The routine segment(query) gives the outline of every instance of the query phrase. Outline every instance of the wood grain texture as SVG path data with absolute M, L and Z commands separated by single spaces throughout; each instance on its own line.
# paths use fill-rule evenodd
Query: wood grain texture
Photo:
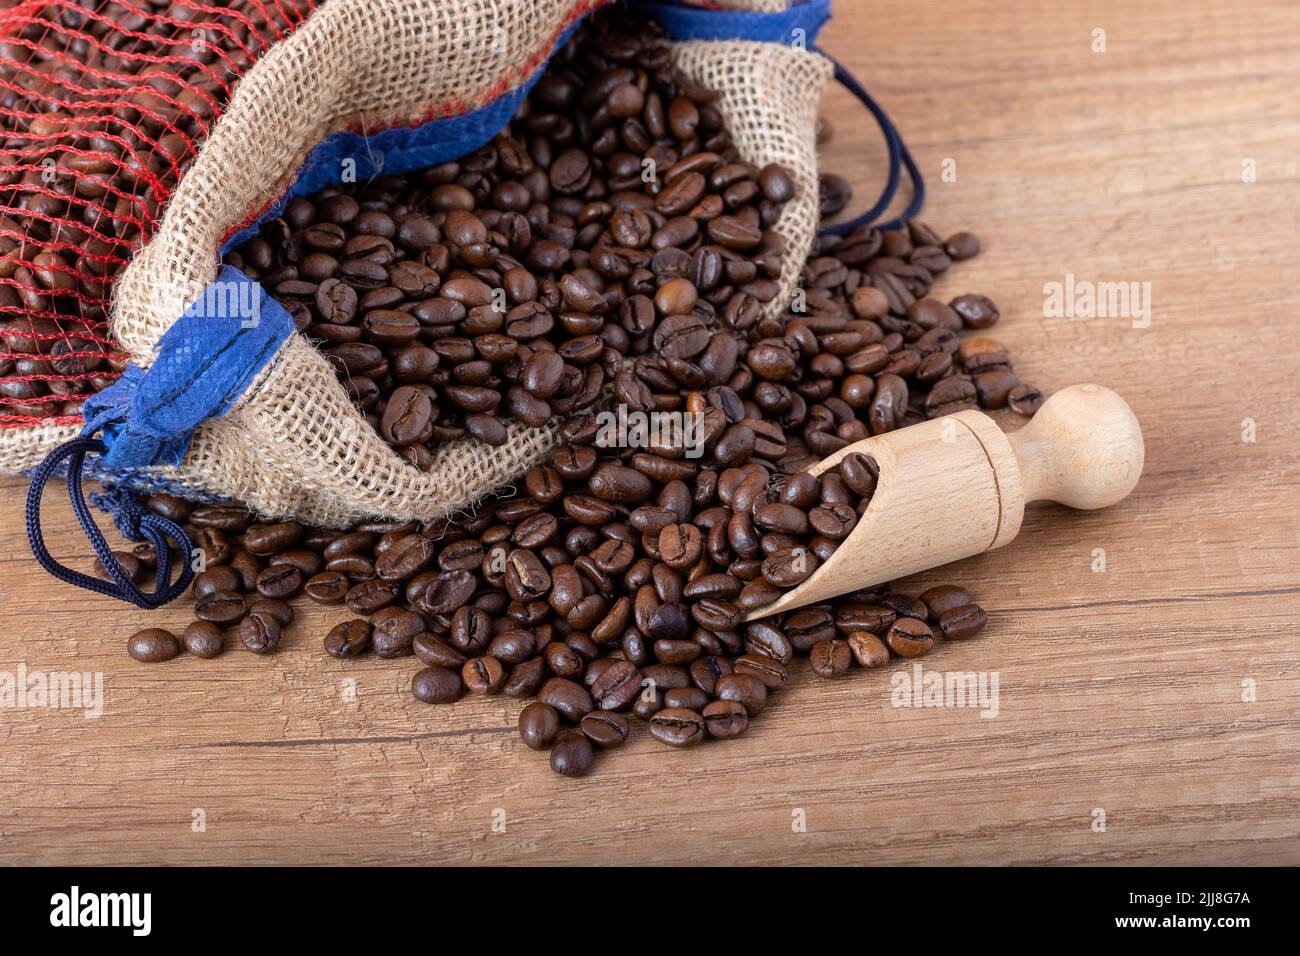
M 478 699 L 438 710 L 416 703 L 407 690 L 412 663 L 327 660 L 319 642 L 331 613 L 306 610 L 271 660 L 235 651 L 218 660 L 136 665 L 123 648 L 141 613 L 47 581 L 29 559 L 21 530 L 21 481 L 0 485 L 0 599 L 5 625 L 0 667 L 103 672 L 105 712 L 94 721 L 74 712 L 0 709 L 0 862 L 639 863 L 1300 863 L 1300 654 L 1297 650 L 1300 454 L 1296 327 L 1298 279 L 1300 22 L 1291 0 L 891 3 L 841 0 L 824 45 L 848 64 L 897 120 L 932 185 L 925 219 L 942 231 L 977 228 L 986 251 L 942 280 L 941 293 L 985 292 L 1005 316 L 993 333 L 1010 347 L 1021 376 L 1048 391 L 1090 380 L 1121 391 L 1145 426 L 1147 472 L 1126 502 L 1097 512 L 1034 507 L 1014 544 L 908 583 L 960 580 L 991 610 L 986 634 L 921 659 L 925 670 L 998 672 L 1001 711 L 892 707 L 890 670 L 824 683 L 799 664 L 789 686 L 740 741 L 671 753 L 643 732 L 580 783 L 558 778 L 513 733 L 518 702 Z M 1077 280 L 1151 282 L 1151 322 L 1044 317 L 1044 283 Z M 865 201 L 878 187 L 883 152 L 871 122 L 838 90 L 823 105 L 838 127 L 824 167 L 848 172 Z M 65 508 L 49 508 L 50 542 L 65 557 L 80 547 Z M 182 626 L 187 607 L 158 611 L 156 623 Z M 1093 29 L 1106 29 L 1106 53 L 1091 52 Z M 206 833 L 191 832 L 194 809 L 206 811 Z M 945 159 L 955 161 L 956 181 L 940 179 Z M 495 808 L 505 812 L 506 832 L 492 831 Z M 1094 810 L 1105 810 L 1105 833 L 1093 830 Z M 791 828 L 796 810 L 806 814 L 806 833 Z M 348 678 L 356 681 L 355 703 L 342 700 Z

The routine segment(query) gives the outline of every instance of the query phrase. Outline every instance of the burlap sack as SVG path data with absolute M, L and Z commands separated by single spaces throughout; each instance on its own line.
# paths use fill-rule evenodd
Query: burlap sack
M 467 111 L 488 102 L 536 70 L 563 28 L 601 3 L 576 0 L 466 0 L 330 0 L 299 30 L 268 53 L 247 76 L 169 204 L 156 235 L 117 281 L 113 333 L 138 365 L 148 367 L 156 341 L 216 274 L 221 240 L 285 191 L 311 148 L 332 132 L 364 125 L 369 128 L 418 123 L 452 104 Z M 366 517 L 437 519 L 504 487 L 544 457 L 556 442 L 554 428 L 511 427 L 507 444 L 493 448 L 469 439 L 442 447 L 429 471 L 421 472 L 400 459 L 354 408 L 323 355 L 301 336 L 293 335 L 229 414 L 199 426 L 182 464 L 131 477 L 135 485 L 164 487 L 202 498 L 234 498 L 266 517 L 292 517 L 321 526 L 344 527 Z M 777 308 L 788 302 L 813 238 L 817 217 L 815 110 L 832 67 L 819 55 L 773 43 L 692 41 L 676 46 L 676 61 L 685 74 L 722 94 L 718 106 L 743 157 L 758 165 L 779 161 L 794 170 L 801 191 L 778 225 L 789 245 Z M 736 7 L 771 9 L 773 0 L 750 0 Z

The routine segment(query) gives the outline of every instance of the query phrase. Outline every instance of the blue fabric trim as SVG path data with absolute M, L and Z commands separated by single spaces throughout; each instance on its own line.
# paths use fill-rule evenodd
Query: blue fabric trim
M 772 12 L 749 12 L 684 6 L 662 0 L 634 0 L 629 5 L 633 13 L 654 20 L 660 24 L 673 41 L 700 40 L 747 40 L 791 44 L 796 37 L 795 30 L 804 30 L 801 39 L 805 47 L 811 48 L 819 31 L 831 14 L 831 0 L 795 0 L 787 10 Z
M 395 174 L 428 167 L 460 158 L 486 144 L 508 124 L 549 63 L 549 57 L 523 83 L 486 106 L 463 115 L 432 120 L 416 127 L 400 127 L 365 135 L 345 131 L 329 135 L 310 152 L 295 181 L 281 198 L 254 223 L 230 237 L 222 246 L 223 253 L 255 236 L 264 222 L 281 214 L 292 200 L 340 183 L 343 159 L 356 160 L 355 175 L 359 183 L 380 175 Z M 576 21 L 564 31 L 552 49 L 552 55 L 568 42 L 585 17 Z
M 295 329 L 290 315 L 261 286 L 233 267 L 223 266 L 215 279 L 159 341 L 156 360 L 147 371 L 131 363 L 116 384 L 87 399 L 84 404 L 85 428 L 82 434 L 88 438 L 100 432 L 107 449 L 102 458 L 101 470 L 114 473 L 157 464 L 179 465 L 199 422 L 225 414 Z

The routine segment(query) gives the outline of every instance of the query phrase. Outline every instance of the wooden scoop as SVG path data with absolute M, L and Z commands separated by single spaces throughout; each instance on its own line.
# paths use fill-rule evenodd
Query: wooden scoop
M 969 410 L 868 439 L 843 448 L 809 469 L 814 475 L 830 470 L 853 451 L 872 456 L 880 467 L 877 488 L 865 514 L 829 560 L 793 590 L 745 618 L 755 620 L 928 569 L 1005 545 L 1019 533 L 1026 503 L 1048 499 L 1079 509 L 1096 509 L 1119 502 L 1136 486 L 1144 464 L 1144 446 L 1139 422 L 1123 399 L 1107 388 L 1092 384 L 1068 387 L 1049 398 L 1025 427 L 1007 435 L 984 413 Z

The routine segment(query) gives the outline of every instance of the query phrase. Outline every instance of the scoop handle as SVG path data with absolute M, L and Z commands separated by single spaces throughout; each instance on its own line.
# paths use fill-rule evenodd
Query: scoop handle
M 1127 403 L 1113 391 L 1096 384 L 1070 386 L 1050 396 L 1026 426 L 1008 435 L 1009 444 L 1018 462 L 1024 501 L 1050 500 L 1078 509 L 1102 508 L 1119 502 L 1134 489 L 1144 465 L 1144 444 L 1140 424 Z

